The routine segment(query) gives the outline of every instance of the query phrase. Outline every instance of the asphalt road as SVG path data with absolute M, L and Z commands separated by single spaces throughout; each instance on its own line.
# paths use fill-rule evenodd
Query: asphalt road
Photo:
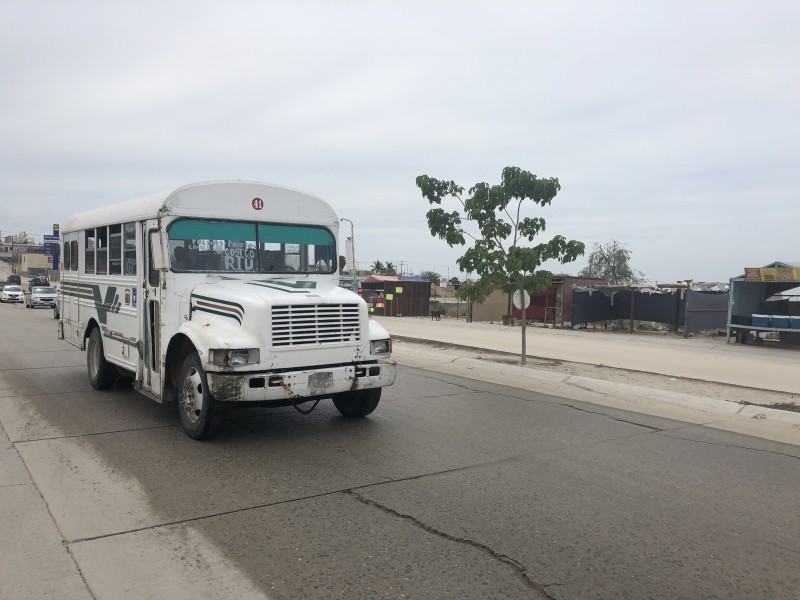
M 161 406 L 127 388 L 95 393 L 87 382 L 84 354 L 56 339 L 52 312 L 0 304 L 0 469 L 0 598 L 137 598 L 602 598 L 796 598 L 800 583 L 800 448 L 700 426 L 404 366 L 394 387 L 386 390 L 376 414 L 358 421 L 343 419 L 327 401 L 306 417 L 290 409 L 235 412 L 222 435 L 211 443 L 194 442 L 182 433 L 174 406 Z

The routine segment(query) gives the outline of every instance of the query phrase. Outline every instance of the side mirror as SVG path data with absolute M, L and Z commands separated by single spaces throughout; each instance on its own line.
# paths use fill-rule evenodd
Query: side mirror
M 162 245 L 162 237 L 158 231 L 151 231 L 149 234 L 150 240 L 151 256 L 153 267 L 158 270 L 169 269 L 168 258 L 165 259 L 165 254 Z

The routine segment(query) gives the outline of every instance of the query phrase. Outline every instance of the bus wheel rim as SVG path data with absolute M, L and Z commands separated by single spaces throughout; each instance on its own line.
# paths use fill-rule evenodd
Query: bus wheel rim
M 197 423 L 202 413 L 203 405 L 203 386 L 202 379 L 199 372 L 195 369 L 191 369 L 186 375 L 183 384 L 182 410 L 187 419 L 192 423 Z

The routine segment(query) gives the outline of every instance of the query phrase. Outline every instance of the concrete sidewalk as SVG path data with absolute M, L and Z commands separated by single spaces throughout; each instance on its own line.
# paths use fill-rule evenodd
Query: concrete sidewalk
M 640 332 L 633 333 L 592 330 L 554 329 L 528 326 L 527 331 L 527 356 L 531 359 L 540 358 L 589 364 L 744 387 L 800 395 L 800 350 L 776 346 L 766 343 L 762 345 L 726 343 L 725 338 L 698 336 L 686 339 L 675 334 Z M 518 357 L 521 349 L 521 327 L 486 323 L 468 323 L 462 320 L 446 319 L 438 321 L 417 317 L 375 317 L 376 321 L 385 327 L 393 337 L 438 342 L 458 346 L 510 353 Z

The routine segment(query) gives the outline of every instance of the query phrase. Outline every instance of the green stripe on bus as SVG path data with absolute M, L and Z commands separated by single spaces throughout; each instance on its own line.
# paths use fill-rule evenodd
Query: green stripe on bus
M 227 305 L 235 307 L 240 309 L 244 314 L 244 309 L 242 305 L 235 302 L 223 300 L 193 293 L 190 298 L 195 298 Z
M 210 309 L 205 307 L 199 306 L 193 306 L 194 310 L 231 318 L 237 321 L 241 326 L 241 319 L 237 316 L 231 313 L 220 311 Z

